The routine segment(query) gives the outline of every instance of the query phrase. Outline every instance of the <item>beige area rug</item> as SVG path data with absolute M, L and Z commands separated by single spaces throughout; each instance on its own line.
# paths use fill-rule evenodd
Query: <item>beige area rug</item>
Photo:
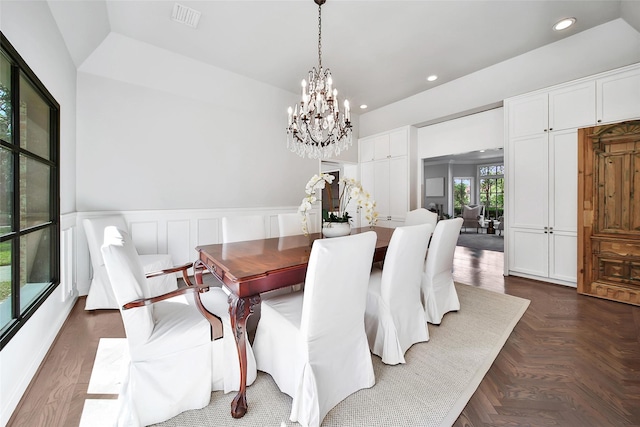
M 373 356 L 376 383 L 374 387 L 354 393 L 331 410 L 323 422 L 322 426 L 449 426 L 453 424 L 475 391 L 529 304 L 528 300 L 476 288 L 466 285 L 456 284 L 462 310 L 445 316 L 440 326 L 429 325 L 430 341 L 414 345 L 405 356 L 407 363 L 403 365 L 385 366 L 377 356 Z M 249 410 L 242 419 L 233 419 L 230 414 L 230 405 L 235 393 L 214 392 L 210 403 L 206 408 L 186 412 L 156 426 L 168 427 L 205 426 L 253 427 L 258 426 L 299 426 L 289 421 L 291 398 L 280 391 L 268 374 L 259 372 L 255 383 L 247 389 Z M 85 408 L 87 420 L 93 411 L 88 401 Z M 106 421 L 104 411 L 100 417 L 102 422 Z
M 529 304 L 528 300 L 476 288 L 466 285 L 456 284 L 461 306 L 461 311 L 447 314 L 440 326 L 429 325 L 430 341 L 414 345 L 405 356 L 407 364 L 387 367 L 377 356 L 373 356 L 376 383 L 374 387 L 354 393 L 331 410 L 324 420 L 322 426 L 449 426 L 453 424 L 468 402 Z M 200 410 L 189 411 L 158 425 L 163 427 L 204 426 L 229 426 L 233 427 L 258 426 L 299 426 L 289 421 L 291 398 L 281 393 L 269 375 L 259 371 L 257 381 L 247 389 L 248 413 L 241 419 L 233 419 L 230 414 L 230 403 L 236 393 L 213 392 L 210 405 Z

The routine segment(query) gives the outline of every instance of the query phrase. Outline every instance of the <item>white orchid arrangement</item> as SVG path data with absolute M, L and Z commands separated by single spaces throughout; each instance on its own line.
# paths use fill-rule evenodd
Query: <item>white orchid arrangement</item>
M 339 181 L 343 184 L 339 200 L 338 211 L 323 211 L 323 222 L 349 222 L 351 217 L 346 209 L 352 201 L 356 203 L 356 210 L 365 209 L 365 218 L 372 227 L 377 223 L 378 214 L 375 210 L 376 204 L 368 192 L 364 191 L 360 182 L 350 178 L 343 178 Z M 308 235 L 307 217 L 307 213 L 318 199 L 315 194 L 318 190 L 322 191 L 328 183 L 329 200 L 332 200 L 331 193 L 331 185 L 335 178 L 333 175 L 322 173 L 319 175 L 314 175 L 306 185 L 305 190 L 306 195 L 298 209 L 302 217 L 302 228 L 305 235 Z

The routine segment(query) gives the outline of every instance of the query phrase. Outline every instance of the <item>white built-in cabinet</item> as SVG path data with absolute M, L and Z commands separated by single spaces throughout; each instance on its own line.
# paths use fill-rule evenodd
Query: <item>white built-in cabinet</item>
M 640 65 L 630 67 L 505 100 L 507 195 L 507 240 L 506 251 L 507 273 L 525 276 L 572 286 L 576 286 L 577 270 L 577 129 L 598 124 L 611 123 L 640 117 Z
M 600 77 L 596 80 L 597 90 L 597 125 L 601 124 L 614 123 L 640 117 L 640 65 L 637 65 L 623 71 Z
M 403 224 L 405 216 L 408 210 L 415 208 L 415 193 L 412 189 L 416 180 L 416 172 L 412 160 L 413 158 L 415 163 L 416 131 L 415 127 L 407 126 L 387 132 L 359 139 L 359 153 L 360 177 L 363 189 L 372 195 L 376 203 L 376 209 L 379 214 L 378 225 L 385 227 L 395 227 Z M 362 219 L 361 224 L 365 226 L 366 220 Z

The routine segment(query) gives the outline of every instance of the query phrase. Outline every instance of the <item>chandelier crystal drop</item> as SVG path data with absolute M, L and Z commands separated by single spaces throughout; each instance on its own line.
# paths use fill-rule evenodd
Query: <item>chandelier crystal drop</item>
M 302 99 L 300 104 L 288 108 L 287 147 L 302 157 L 316 158 L 329 158 L 333 155 L 338 155 L 352 145 L 352 127 L 350 119 L 350 112 L 348 99 L 344 101 L 344 112 L 340 112 L 338 101 L 338 91 L 334 88 L 330 70 L 323 68 L 321 54 L 321 6 L 327 0 L 313 0 L 318 6 L 318 67 L 312 69 L 309 73 L 308 80 L 302 80 Z

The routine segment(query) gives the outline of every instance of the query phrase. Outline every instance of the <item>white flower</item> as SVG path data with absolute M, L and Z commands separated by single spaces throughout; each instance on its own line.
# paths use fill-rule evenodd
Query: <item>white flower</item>
M 347 218 L 347 209 L 351 201 L 354 200 L 358 211 L 364 207 L 365 209 L 365 217 L 371 226 L 376 224 L 378 214 L 375 210 L 375 203 L 371 198 L 369 194 L 363 190 L 361 184 L 353 178 L 343 178 L 339 181 L 342 183 L 342 191 L 339 198 L 339 203 L 338 210 L 333 212 L 338 218 Z M 318 199 L 315 195 L 318 190 L 322 191 L 325 187 L 327 183 L 331 185 L 335 178 L 332 174 L 321 173 L 320 175 L 314 174 L 305 186 L 305 192 L 307 195 L 302 201 L 298 210 L 302 216 L 302 228 L 305 235 L 308 234 L 307 223 L 307 212 Z

